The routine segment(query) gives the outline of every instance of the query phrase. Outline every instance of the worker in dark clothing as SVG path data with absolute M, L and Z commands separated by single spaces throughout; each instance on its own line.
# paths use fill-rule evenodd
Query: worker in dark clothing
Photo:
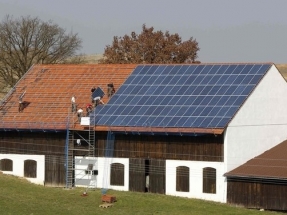
M 91 93 L 93 93 L 96 89 L 96 87 L 94 85 L 91 89 Z
M 18 112 L 23 112 L 24 106 L 23 98 L 25 95 L 26 91 L 24 91 L 19 97 L 19 101 Z
M 97 89 L 94 85 L 91 89 L 91 101 L 93 104 L 93 98 L 94 100 L 93 94 L 96 90 Z
M 23 112 L 24 106 L 21 96 L 19 99 L 19 103 L 18 112 Z
M 108 97 L 110 97 L 115 93 L 115 89 L 113 83 L 111 83 L 107 85 L 108 87 L 107 93 Z

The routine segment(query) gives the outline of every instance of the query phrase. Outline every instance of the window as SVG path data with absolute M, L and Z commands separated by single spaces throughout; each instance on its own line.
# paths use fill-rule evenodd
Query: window
M 216 193 L 216 169 L 209 167 L 205 167 L 207 168 L 203 168 L 203 193 Z
M 110 179 L 111 185 L 124 186 L 124 165 L 119 163 L 115 163 L 111 164 L 111 172 Z
M 33 160 L 25 160 L 24 163 L 24 177 L 32 178 L 36 178 L 37 176 L 37 162 Z
M 9 159 L 3 159 L 1 160 L 0 161 L 0 170 L 5 171 L 13 171 L 13 161 Z
M 88 164 L 88 166 L 86 170 L 85 169 L 85 174 L 88 175 L 98 175 L 98 170 L 94 170 L 93 168 L 93 164 Z
M 190 172 L 189 167 L 184 166 L 180 166 L 176 168 L 176 191 L 185 192 L 189 192 L 189 178 Z

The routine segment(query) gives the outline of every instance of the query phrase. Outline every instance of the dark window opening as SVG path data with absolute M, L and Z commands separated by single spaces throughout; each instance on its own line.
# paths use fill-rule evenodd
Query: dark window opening
M 0 170 L 3 171 L 13 171 L 13 161 L 9 159 L 3 159 L 1 160 L 0 161 Z
M 37 162 L 34 160 L 25 160 L 24 163 L 24 177 L 32 178 L 36 178 L 37 176 Z
M 113 185 L 120 186 L 124 186 L 124 165 L 119 163 L 113 163 L 112 165 L 111 163 L 111 167 L 110 184 Z
M 176 168 L 176 191 L 183 192 L 189 192 L 190 188 L 190 182 L 189 184 L 190 178 L 190 172 L 189 167 L 184 166 L 180 166 Z
M 90 171 L 91 170 L 85 170 L 85 174 L 88 175 L 98 175 L 98 170 L 94 170 Z
M 216 169 L 209 167 L 205 167 L 207 168 L 203 168 L 203 193 L 211 193 L 215 194 L 216 192 Z
M 88 164 L 88 166 L 86 170 L 85 169 L 85 174 L 88 175 L 98 175 L 98 170 L 95 170 L 93 169 L 94 165 L 92 164 Z

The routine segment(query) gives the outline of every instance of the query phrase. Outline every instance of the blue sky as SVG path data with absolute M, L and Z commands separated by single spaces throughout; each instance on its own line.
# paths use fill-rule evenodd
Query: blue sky
M 2 21 L 7 14 L 17 17 L 29 15 L 33 17 L 37 16 L 44 21 L 51 20 L 69 32 L 78 33 L 83 42 L 81 53 L 90 54 L 102 54 L 106 45 L 111 45 L 114 36 L 123 36 L 132 32 L 140 33 L 143 23 L 149 27 L 153 26 L 156 30 L 168 31 L 172 33 L 178 33 L 184 41 L 192 37 L 199 43 L 198 60 L 204 63 L 255 62 L 262 62 L 287 63 L 287 19 L 286 12 L 287 0 L 216 0 L 181 0 L 177 1 L 165 0 L 86 0 L 79 1 L 63 0 L 0 0 L 0 17 Z

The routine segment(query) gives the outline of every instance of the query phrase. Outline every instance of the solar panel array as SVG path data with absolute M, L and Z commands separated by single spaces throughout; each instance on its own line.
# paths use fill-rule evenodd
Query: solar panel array
M 232 118 L 248 96 L 268 70 L 272 64 L 234 64 L 212 65 L 141 65 L 136 67 L 134 71 L 105 106 L 97 110 L 94 123 L 98 125 L 115 126 L 145 126 L 149 127 L 208 128 L 224 128 Z

